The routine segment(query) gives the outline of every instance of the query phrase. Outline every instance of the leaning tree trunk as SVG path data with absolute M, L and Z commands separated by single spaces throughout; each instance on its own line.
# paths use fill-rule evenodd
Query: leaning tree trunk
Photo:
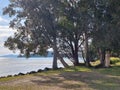
M 56 42 L 56 38 L 54 41 L 53 48 L 54 52 L 53 65 L 53 69 L 57 69 L 58 67 L 57 62 L 57 58 L 60 60 L 64 67 L 69 67 L 69 66 L 64 60 L 62 56 L 61 58 L 61 54 L 60 56 L 57 46 L 58 45 L 54 42 Z
M 105 67 L 110 67 L 110 51 L 107 51 L 105 57 Z
M 58 53 L 60 52 L 57 53 L 58 58 L 63 65 L 63 66 L 67 68 L 68 67 L 70 66 L 64 61 L 63 57 L 60 57 L 62 56 Z

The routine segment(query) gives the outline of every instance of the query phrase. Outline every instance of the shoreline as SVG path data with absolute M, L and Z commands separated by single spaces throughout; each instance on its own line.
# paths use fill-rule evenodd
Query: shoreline
M 22 73 L 20 72 L 17 74 L 12 75 L 0 76 L 0 80 L 2 78 L 14 77 L 17 76 L 21 76 L 31 74 L 39 73 L 51 70 L 55 70 L 54 69 L 46 67 L 43 69 L 39 69 L 36 71 L 31 71 L 26 73 Z M 60 67 L 56 70 L 63 69 L 63 67 L 62 67 Z
M 66 68 L 55 70 L 50 70 L 46 68 L 48 70 L 42 71 L 40 70 L 41 73 L 37 72 L 39 73 L 34 72 L 24 75 L 15 76 L 4 78 L 0 78 L 0 90 L 112 90 L 119 90 L 120 86 L 120 63 L 117 64 L 119 65 L 113 65 L 112 68 L 103 68 L 99 69 L 89 68 L 83 66 L 79 66 Z M 113 73 L 110 72 L 112 71 Z
M 38 69 L 40 69 L 44 70 L 45 67 L 50 68 L 52 68 L 52 62 L 53 58 L 48 57 L 46 58 L 42 57 L 44 58 L 32 58 L 28 59 L 22 58 L 6 58 L 4 59 L 0 58 L 0 77 L 11 75 L 16 75 L 14 74 L 22 73 L 26 74 L 27 72 L 36 71 L 37 73 Z M 58 67 L 63 67 L 63 66 L 59 60 L 58 61 Z M 71 65 L 72 65 L 71 61 L 70 61 L 67 59 L 65 59 L 68 64 Z

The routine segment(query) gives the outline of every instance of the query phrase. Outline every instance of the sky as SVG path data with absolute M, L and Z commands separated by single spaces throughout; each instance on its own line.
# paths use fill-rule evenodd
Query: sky
M 5 39 L 6 41 L 9 36 L 13 36 L 14 34 L 14 29 L 13 31 L 10 27 L 9 29 L 9 23 L 11 19 L 8 15 L 4 15 L 2 14 L 3 12 L 3 8 L 7 6 L 8 6 L 9 2 L 9 0 L 0 0 L 0 56 L 3 55 L 13 54 L 13 51 L 10 51 L 8 48 L 4 47 L 4 45 Z

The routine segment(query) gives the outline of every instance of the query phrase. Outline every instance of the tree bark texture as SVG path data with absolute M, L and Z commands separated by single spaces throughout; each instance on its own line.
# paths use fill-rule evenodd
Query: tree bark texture
M 84 54 L 86 62 L 86 66 L 88 66 L 88 67 L 92 65 L 90 65 L 89 54 L 88 42 L 88 38 L 86 33 L 84 33 L 84 40 L 85 38 L 84 43 Z
M 105 67 L 110 67 L 110 53 L 111 52 L 107 51 L 105 57 Z
M 99 52 L 100 60 L 100 64 L 103 68 L 105 65 L 105 50 L 100 48 L 99 47 Z
M 56 40 L 53 44 L 53 52 L 54 50 L 53 62 L 52 68 L 54 69 L 58 69 L 57 60 L 57 51 Z
M 63 57 L 61 57 L 61 56 L 58 52 L 58 56 L 57 54 L 58 58 L 63 65 L 63 66 L 67 68 L 68 67 L 70 66 L 64 61 Z

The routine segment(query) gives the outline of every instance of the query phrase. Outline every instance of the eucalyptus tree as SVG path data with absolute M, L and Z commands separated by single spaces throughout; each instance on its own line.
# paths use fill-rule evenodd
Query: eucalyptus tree
M 71 59 L 74 64 L 75 65 L 79 65 L 79 61 L 78 56 L 79 58 L 79 51 L 80 53 L 82 49 L 86 50 L 86 52 L 84 52 L 85 56 L 85 63 L 88 65 L 90 65 L 89 61 L 90 63 L 88 52 L 88 40 L 90 37 L 90 33 L 92 29 L 92 18 L 93 20 L 92 13 L 93 15 L 92 8 L 93 8 L 92 5 L 94 3 L 88 0 L 63 0 L 62 3 L 62 7 L 63 11 L 62 13 L 63 17 L 61 17 L 60 22 L 61 27 L 62 25 L 61 29 L 62 27 L 61 34 L 61 38 L 62 42 L 60 43 L 61 51 L 66 56 Z M 85 41 L 86 43 L 86 45 L 82 45 L 84 44 Z
M 112 47 L 112 51 L 118 53 L 119 56 L 120 52 L 120 2 L 117 0 L 111 0 L 110 8 L 110 12 L 112 16 L 111 29 L 111 33 L 110 33 L 112 37 L 112 41 L 111 45 Z
M 77 5 L 78 3 L 77 1 L 73 1 L 63 0 L 62 3 L 62 17 L 60 19 L 60 23 L 59 21 L 61 29 L 60 37 L 61 39 L 59 47 L 60 45 L 60 52 L 62 53 L 72 61 L 74 65 L 79 65 L 78 55 L 79 45 L 80 41 L 79 43 L 81 36 L 80 38 L 81 34 L 81 31 L 79 29 L 79 25 L 77 20 L 79 17 L 78 7 L 79 8 Z
M 95 46 L 96 48 L 97 46 L 100 56 L 101 66 L 105 66 L 105 54 L 109 52 L 114 49 L 113 47 L 115 46 L 113 45 L 119 41 L 116 42 L 116 40 L 119 40 L 114 38 L 120 37 L 118 36 L 120 35 L 116 36 L 118 34 L 115 32 L 119 32 L 118 28 L 119 29 L 120 28 L 116 25 L 119 23 L 119 9 L 120 5 L 119 7 L 120 3 L 116 0 L 117 1 L 111 0 L 101 0 L 97 1 L 97 0 L 95 2 L 95 9 L 94 16 L 95 24 L 94 29 L 95 29 L 93 33 L 93 42 Z M 116 19 L 117 17 L 117 21 Z
M 56 69 L 57 67 L 57 58 L 59 58 L 63 64 L 63 65 L 67 67 L 68 66 L 64 61 L 62 57 L 60 55 L 57 49 L 58 28 L 58 24 L 57 23 L 59 15 L 58 16 L 60 10 L 59 7 L 59 1 L 57 0 L 22 0 L 10 0 L 10 2 L 9 6 L 4 9 L 4 14 L 9 14 L 10 18 L 12 16 L 14 16 L 14 19 L 11 21 L 10 26 L 13 28 L 17 29 L 17 35 L 19 35 L 22 37 L 18 39 L 20 40 L 20 41 L 27 44 L 28 45 L 30 45 L 31 42 L 33 46 L 34 44 L 34 47 L 30 47 L 31 50 L 30 51 L 28 47 L 25 47 L 26 51 L 29 52 L 34 50 L 35 51 L 44 51 L 50 47 L 52 47 L 54 51 L 53 65 L 53 69 Z M 18 45 L 20 44 L 18 43 L 17 43 Z
M 94 13 L 95 17 L 95 28 L 96 30 L 92 33 L 94 34 L 93 37 L 93 42 L 98 49 L 99 54 L 101 63 L 101 66 L 104 66 L 105 64 L 105 53 L 107 48 L 109 48 L 109 40 L 108 39 L 110 38 L 107 38 L 108 34 L 107 32 L 108 30 L 110 19 L 111 17 L 107 15 L 111 15 L 108 13 L 108 9 L 107 0 L 106 1 L 100 0 L 101 1 L 96 1 L 95 4 L 95 15 Z

